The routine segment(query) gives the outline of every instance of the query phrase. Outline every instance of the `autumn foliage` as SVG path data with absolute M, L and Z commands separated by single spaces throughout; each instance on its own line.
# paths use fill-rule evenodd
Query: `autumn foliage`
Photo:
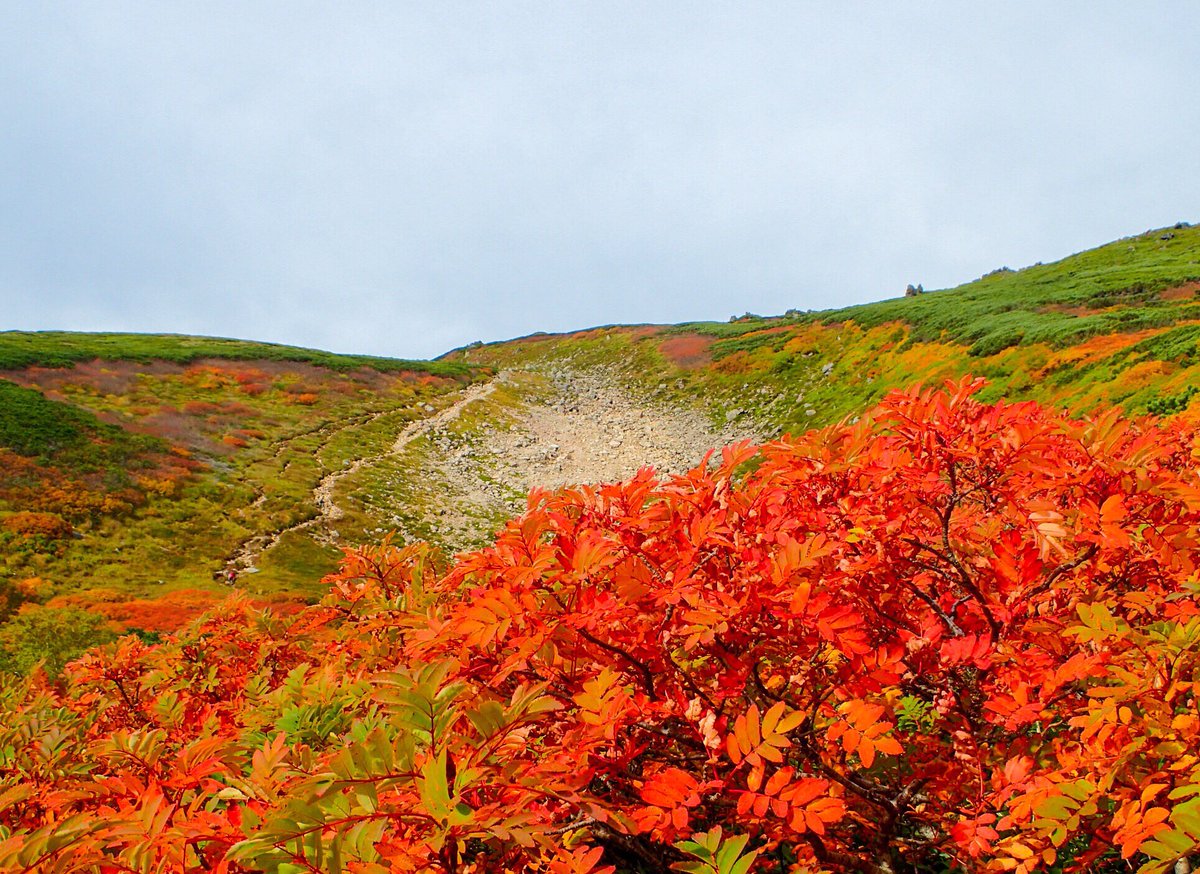
M 860 421 L 757 447 L 741 445 L 667 483 L 644 471 L 625 483 L 531 495 L 529 508 L 485 548 L 439 572 L 427 548 L 384 545 L 350 552 L 322 604 L 283 619 L 233 600 L 158 647 L 127 637 L 74 663 L 61 690 L 36 678 L 0 691 L 0 869 L 8 871 L 184 872 L 606 872 L 998 871 L 1167 869 L 1200 847 L 1200 442 L 1181 425 L 1129 421 L 1113 413 L 1075 421 L 1029 403 L 982 405 L 971 398 L 979 383 L 965 381 L 940 390 L 895 394 Z

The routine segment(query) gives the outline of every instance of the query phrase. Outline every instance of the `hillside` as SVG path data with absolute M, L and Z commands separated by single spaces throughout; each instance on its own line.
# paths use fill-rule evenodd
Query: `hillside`
M 472 346 L 449 353 L 444 359 L 498 367 L 539 366 L 548 361 L 615 368 L 650 395 L 668 403 L 702 403 L 715 423 L 746 415 L 773 432 L 796 431 L 856 414 L 894 388 L 973 373 L 990 379 L 984 398 L 1017 397 L 1064 405 L 1076 412 L 1114 404 L 1129 412 L 1169 414 L 1185 412 L 1200 382 L 1200 229 L 1182 223 L 1131 237 L 1051 263 L 1014 270 L 1004 267 L 958 287 L 833 311 L 798 312 L 768 319 L 748 314 L 725 323 L 701 322 L 669 326 L 615 326 L 562 335 L 535 335 L 503 343 Z
M 982 398 L 1031 398 L 1079 413 L 1113 403 L 1132 413 L 1187 415 L 1200 380 L 1200 229 L 1179 224 L 1023 270 L 1000 269 L 963 286 L 841 310 L 668 326 L 617 326 L 464 348 L 431 363 L 353 356 L 242 341 L 176 336 L 0 332 L 0 533 L 8 604 L 32 596 L 59 606 L 82 605 L 143 631 L 165 628 L 224 595 L 220 577 L 235 569 L 238 587 L 265 600 L 313 597 L 345 544 L 374 540 L 391 530 L 402 540 L 426 539 L 449 551 L 481 545 L 533 487 L 621 479 L 648 463 L 665 472 L 685 469 L 714 444 L 799 431 L 857 415 L 892 389 L 973 373 L 991 381 Z
M 1034 403 L 978 403 L 979 380 L 963 379 L 938 390 L 895 392 L 859 419 L 759 446 L 728 447 L 715 462 L 663 482 L 645 471 L 622 482 L 544 494 L 485 546 L 442 566 L 424 545 L 373 544 L 349 552 L 321 602 L 284 618 L 234 598 L 155 646 L 129 636 L 73 660 L 56 683 L 0 677 L 0 870 L 18 872 L 477 874 L 1027 874 L 1192 872 L 1200 861 L 1200 587 L 1200 502 L 1195 453 L 1200 433 L 1185 424 L 1114 415 L 1076 419 Z
M 445 404 L 456 390 L 485 374 L 464 365 L 348 356 L 275 345 L 194 337 L 0 332 L 0 539 L 7 585 L 89 605 L 147 601 L 133 627 L 152 630 L 180 622 L 180 613 L 157 599 L 173 590 L 172 604 L 206 605 L 220 596 L 213 581 L 255 535 L 284 531 L 317 515 L 308 498 L 321 479 L 374 448 L 387 445 L 397 430 Z M 336 564 L 337 549 L 315 538 L 286 537 L 263 563 L 255 588 L 262 596 L 314 592 L 320 576 Z
M 957 287 L 845 310 L 670 326 L 609 327 L 460 349 L 433 363 L 366 358 L 237 341 L 142 335 L 0 334 L 0 756 L 0 867 L 5 870 L 444 871 L 661 872 L 737 872 L 1190 870 L 1200 848 L 1197 688 L 1200 616 L 1196 585 L 1200 231 L 1183 225 Z M 696 465 L 710 446 L 787 432 L 799 436 L 726 450 L 712 465 Z M 942 391 L 884 393 L 954 377 Z M 1002 396 L 1045 403 L 988 405 Z

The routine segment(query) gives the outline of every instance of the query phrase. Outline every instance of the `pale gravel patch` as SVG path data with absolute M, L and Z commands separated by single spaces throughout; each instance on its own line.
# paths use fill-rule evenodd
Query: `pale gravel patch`
M 433 527 L 444 547 L 454 550 L 484 543 L 496 521 L 520 511 L 530 489 L 615 482 L 627 479 L 644 466 L 651 466 L 661 479 L 696 466 L 709 450 L 743 439 L 760 440 L 762 435 L 743 418 L 717 429 L 698 411 L 660 405 L 633 395 L 614 378 L 600 370 L 559 370 L 549 373 L 555 391 L 547 401 L 531 401 L 512 411 L 517 423 L 507 427 L 485 425 L 469 434 L 457 434 L 445 429 L 430 433 L 432 452 L 426 462 L 445 490 Z
M 322 478 L 310 494 L 317 516 L 282 530 L 250 537 L 227 565 L 248 570 L 287 533 L 300 532 L 325 545 L 341 544 L 334 524 L 345 515 L 339 503 L 341 482 L 372 466 L 405 454 L 421 441 L 420 460 L 407 470 L 408 481 L 423 483 L 421 506 L 430 508 L 427 523 L 439 545 L 452 552 L 485 544 L 498 523 L 521 510 L 530 489 L 617 482 L 650 465 L 661 479 L 698 465 L 709 450 L 743 439 L 762 440 L 762 435 L 743 417 L 717 429 L 698 410 L 663 405 L 634 395 L 615 377 L 597 368 L 582 370 L 560 368 L 547 373 L 552 387 L 547 399 L 539 401 L 520 389 L 520 373 L 502 372 L 491 382 L 466 388 L 451 406 L 404 427 L 386 452 L 360 458 Z M 468 406 L 489 398 L 500 384 L 515 389 L 527 399 L 501 412 L 514 424 L 498 424 L 487 419 L 467 430 L 453 425 Z M 410 538 L 398 513 L 377 522 Z

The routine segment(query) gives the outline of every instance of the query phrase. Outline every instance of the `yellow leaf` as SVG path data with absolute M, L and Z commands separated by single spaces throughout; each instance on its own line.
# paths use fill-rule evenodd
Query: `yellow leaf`
M 1019 843 L 1013 843 L 1007 848 L 1013 857 L 1023 860 L 1033 857 L 1034 852 L 1031 848 Z

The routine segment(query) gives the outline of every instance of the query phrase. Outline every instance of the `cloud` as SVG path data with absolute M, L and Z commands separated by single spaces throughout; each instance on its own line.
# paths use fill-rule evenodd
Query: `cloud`
M 1185 5 L 1135 9 L 1122 4 L 909 5 L 739 4 L 736 9 L 685 4 L 429 4 L 428 8 L 364 3 L 333 6 L 293 4 L 34 4 L 18 7 L 0 39 L 0 178 L 9 204 L 0 213 L 0 327 L 159 330 L 239 336 L 398 356 L 430 356 L 466 342 L 614 322 L 671 321 L 830 306 L 895 295 L 911 280 L 933 287 L 964 281 L 1003 263 L 1019 267 L 1192 215 L 1200 183 L 1183 157 L 1200 132 L 1194 105 L 1196 18 Z

